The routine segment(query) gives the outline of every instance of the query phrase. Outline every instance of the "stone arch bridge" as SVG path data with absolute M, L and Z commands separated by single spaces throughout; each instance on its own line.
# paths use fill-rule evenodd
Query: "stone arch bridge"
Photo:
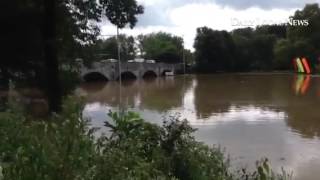
M 99 79 L 104 79 L 110 81 L 119 79 L 120 74 L 123 79 L 129 78 L 140 79 L 146 77 L 156 77 L 161 76 L 165 74 L 165 72 L 171 72 L 175 73 L 183 68 L 182 64 L 177 64 L 155 63 L 151 63 L 129 62 L 125 62 L 121 63 L 121 72 L 119 72 L 119 66 L 118 62 L 98 62 L 94 64 L 90 67 L 81 66 L 80 73 L 81 79 L 85 81 L 89 81 Z

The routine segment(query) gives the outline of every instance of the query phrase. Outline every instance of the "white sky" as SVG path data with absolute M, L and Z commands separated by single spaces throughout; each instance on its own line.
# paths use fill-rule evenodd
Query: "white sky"
M 146 34 L 148 33 L 162 31 L 171 33 L 183 37 L 186 48 L 193 50 L 193 44 L 196 33 L 196 29 L 199 27 L 206 26 L 218 30 L 225 30 L 229 31 L 233 29 L 245 27 L 249 24 L 257 25 L 258 24 L 271 24 L 267 22 L 282 22 L 287 19 L 298 9 L 302 9 L 306 3 L 320 3 L 320 0 L 271 0 L 267 1 L 263 0 L 138 0 L 139 4 L 142 4 L 145 8 L 145 13 L 139 16 L 137 25 L 134 29 L 126 28 L 123 29 L 119 32 L 131 35 Z M 107 21 L 103 21 L 101 28 L 101 35 L 114 35 L 116 32 L 116 28 Z M 240 22 L 245 25 L 239 25 Z

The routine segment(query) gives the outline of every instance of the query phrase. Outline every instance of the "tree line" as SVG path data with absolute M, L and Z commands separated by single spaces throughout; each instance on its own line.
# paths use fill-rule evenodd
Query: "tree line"
M 275 25 L 266 25 L 258 26 L 254 29 L 249 27 L 247 28 L 236 29 L 230 32 L 214 30 L 207 27 L 201 27 L 197 29 L 197 33 L 194 44 L 195 52 L 196 69 L 200 72 L 216 72 L 261 71 L 284 70 L 292 70 L 292 59 L 296 57 L 306 57 L 310 62 L 312 69 L 319 71 L 320 43 L 320 34 L 318 33 L 320 29 L 320 10 L 318 4 L 307 4 L 302 10 L 298 10 L 289 18 L 296 20 L 307 20 L 309 25 L 305 26 Z
M 124 62 L 137 58 L 151 59 L 157 62 L 172 63 L 178 63 L 182 62 L 183 56 L 183 51 L 191 53 L 190 51 L 184 49 L 183 42 L 183 38 L 168 33 L 162 32 L 157 32 L 144 35 L 142 34 L 135 37 L 133 36 L 128 36 L 124 34 L 119 35 L 119 39 L 121 59 Z M 95 61 L 99 61 L 103 59 L 118 59 L 118 42 L 116 37 L 111 37 L 106 39 L 98 39 L 95 43 L 87 48 L 90 49 L 91 54 L 95 54 L 95 58 L 90 58 L 86 60 L 90 62 Z

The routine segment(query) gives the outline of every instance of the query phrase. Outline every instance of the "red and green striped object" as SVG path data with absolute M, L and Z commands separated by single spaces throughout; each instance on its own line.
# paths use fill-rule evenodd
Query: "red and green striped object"
M 297 58 L 296 61 L 298 69 L 299 74 L 300 73 L 304 73 L 305 72 L 304 69 L 302 62 L 300 58 Z
M 304 67 L 306 73 L 309 74 L 311 73 L 310 67 L 308 62 L 306 58 L 302 58 L 302 63 Z

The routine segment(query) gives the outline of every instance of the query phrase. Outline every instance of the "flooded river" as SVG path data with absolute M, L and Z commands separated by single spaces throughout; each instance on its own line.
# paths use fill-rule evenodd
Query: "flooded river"
M 103 127 L 103 122 L 107 119 L 107 111 L 112 110 L 117 110 L 120 104 L 131 110 L 137 111 L 148 121 L 161 124 L 164 116 L 180 114 L 181 118 L 186 118 L 198 130 L 195 134 L 197 139 L 208 144 L 217 144 L 225 148 L 235 167 L 252 167 L 256 161 L 263 157 L 268 157 L 273 167 L 278 171 L 282 167 L 294 173 L 295 179 L 319 179 L 320 173 L 320 77 L 288 74 L 219 74 L 217 75 L 191 75 L 160 78 L 146 81 L 140 80 L 124 82 L 119 93 L 119 86 L 118 82 L 98 83 L 85 83 L 76 89 L 76 94 L 84 96 L 86 100 L 84 114 L 92 119 L 92 126 Z

